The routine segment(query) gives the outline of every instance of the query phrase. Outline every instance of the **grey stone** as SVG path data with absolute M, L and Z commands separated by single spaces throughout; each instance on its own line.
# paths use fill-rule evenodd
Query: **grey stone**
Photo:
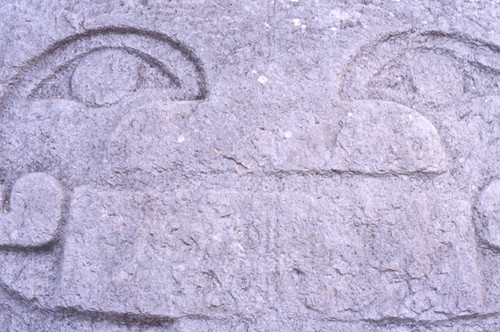
M 376 1 L 327 2 L 295 0 L 219 2 L 137 0 L 109 1 L 3 1 L 0 8 L 0 331 L 500 331 L 500 147 L 500 46 L 499 4 L 494 1 Z
M 287 300 L 283 303 L 295 303 L 290 308 L 294 314 L 304 313 L 312 310 L 328 317 L 347 320 L 362 319 L 380 320 L 386 317 L 401 317 L 425 320 L 444 319 L 449 315 L 464 315 L 480 309 L 482 302 L 482 289 L 478 286 L 471 286 L 481 277 L 475 250 L 474 230 L 470 225 L 471 207 L 467 199 L 452 194 L 451 188 L 439 189 L 439 182 L 429 178 L 413 179 L 408 177 L 378 178 L 355 175 L 351 177 L 312 180 L 294 179 L 286 182 L 280 201 L 284 205 L 279 220 L 295 220 L 292 224 L 279 224 L 280 261 L 284 274 L 280 279 L 280 294 Z
M 489 244 L 497 249 L 500 248 L 500 181 L 495 181 L 490 184 L 480 193 L 479 202 L 477 207 L 479 215 L 476 223 L 479 232 L 479 236 Z
M 333 169 L 340 171 L 349 171 L 367 174 L 384 174 L 441 173 L 447 170 L 445 153 L 437 131 L 433 124 L 419 113 L 401 105 L 388 102 L 376 101 L 362 101 L 352 105 L 352 111 L 348 112 L 342 123 L 342 128 L 337 137 L 333 152 Z
M 47 174 L 39 173 L 32 173 L 22 177 L 15 183 L 9 196 L 9 212 L 4 212 L 0 217 L 0 246 L 11 247 L 34 247 L 44 245 L 54 240 L 60 228 L 62 216 L 63 191 L 57 180 Z

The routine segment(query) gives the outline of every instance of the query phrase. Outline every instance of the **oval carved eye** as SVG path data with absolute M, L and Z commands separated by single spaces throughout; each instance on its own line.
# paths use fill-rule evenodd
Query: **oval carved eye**
M 164 98 L 172 100 L 201 100 L 207 96 L 205 75 L 199 60 L 187 47 L 160 33 L 128 27 L 106 27 L 87 31 L 61 40 L 33 60 L 15 77 L 13 85 L 4 101 L 7 105 L 17 99 L 66 99 L 79 101 L 91 107 L 105 106 L 113 104 L 129 93 L 146 90 L 162 91 Z
M 410 106 L 421 103 L 443 104 L 459 100 L 465 97 L 471 97 L 499 93 L 500 64 L 499 57 L 500 48 L 495 45 L 460 34 L 450 34 L 437 31 L 420 32 L 408 31 L 386 36 L 362 49 L 359 53 L 354 56 L 343 72 L 339 94 L 346 100 L 369 99 L 380 99 L 394 101 Z

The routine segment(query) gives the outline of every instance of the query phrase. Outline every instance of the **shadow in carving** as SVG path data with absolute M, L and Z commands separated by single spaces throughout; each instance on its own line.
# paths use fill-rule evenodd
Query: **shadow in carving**
M 345 100 L 368 99 L 378 99 L 389 100 L 412 106 L 416 104 L 442 104 L 460 101 L 470 97 L 498 93 L 500 69 L 500 46 L 458 33 L 447 33 L 440 31 L 423 31 L 411 30 L 387 35 L 362 47 L 358 53 L 352 57 L 342 73 L 339 94 Z
M 163 81 L 153 88 L 160 89 L 172 89 L 165 97 L 174 100 L 201 100 L 207 97 L 207 89 L 205 73 L 200 61 L 190 49 L 182 44 L 161 33 L 130 27 L 106 27 L 91 30 L 65 38 L 55 43 L 42 53 L 26 63 L 10 83 L 10 87 L 1 100 L 2 108 L 13 106 L 17 100 L 28 98 L 61 98 L 78 99 L 72 91 L 70 79 L 74 71 L 84 59 L 94 54 L 109 51 L 117 53 L 124 53 L 134 57 L 140 62 L 157 71 L 163 77 Z M 94 66 L 99 66 L 99 61 L 95 61 Z
M 430 297 L 456 304 L 455 294 L 471 294 L 465 303 L 474 309 L 480 296 L 477 289 L 465 281 L 478 279 L 474 259 L 461 260 L 473 241 L 469 233 L 455 234 L 453 224 L 466 225 L 469 208 L 466 203 L 454 209 L 455 216 L 441 207 L 457 201 L 456 196 L 445 190 L 437 195 L 429 180 L 447 176 L 447 161 L 437 128 L 419 112 L 383 99 L 407 102 L 412 96 L 437 103 L 448 102 L 448 87 L 468 87 L 468 79 L 481 71 L 484 85 L 492 91 L 496 88 L 487 75 L 497 75 L 495 64 L 467 58 L 472 75 L 462 74 L 457 66 L 468 51 L 454 44 L 440 51 L 431 46 L 429 39 L 442 39 L 443 34 L 407 32 L 386 37 L 362 50 L 352 61 L 344 73 L 341 94 L 346 100 L 361 100 L 351 104 L 333 150 L 332 164 L 318 172 L 296 174 L 288 180 L 286 171 L 267 174 L 289 185 L 279 193 L 283 217 L 295 221 L 276 231 L 284 243 L 279 259 L 283 266 L 292 266 L 294 257 L 287 261 L 289 253 L 300 255 L 306 240 L 318 245 L 308 249 L 302 268 L 292 268 L 293 274 L 282 278 L 301 278 L 295 293 L 288 288 L 282 293 L 310 294 L 319 284 L 324 285 L 321 294 L 301 300 L 305 307 L 335 318 L 355 312 L 359 316 L 347 316 L 346 321 L 391 322 L 393 313 L 372 314 L 382 319 L 366 319 L 366 311 L 388 308 L 384 303 L 414 295 L 404 283 L 395 283 L 408 277 L 409 270 L 418 277 L 431 277 L 426 286 Z M 166 286 L 164 279 L 184 279 L 169 270 L 170 261 L 162 259 L 175 241 L 183 243 L 188 253 L 176 262 L 180 267 L 187 256 L 199 263 L 206 258 L 193 249 L 199 244 L 189 236 L 176 235 L 159 244 L 148 241 L 183 230 L 178 226 L 167 228 L 169 219 L 160 219 L 171 211 L 179 211 L 177 200 L 113 188 L 97 189 L 91 186 L 80 186 L 71 201 L 78 218 L 72 221 L 68 202 L 64 216 L 71 233 L 64 240 L 73 241 L 72 251 L 50 241 L 40 245 L 37 250 L 25 250 L 26 255 L 43 254 L 52 249 L 65 260 L 51 278 L 66 285 L 59 302 L 25 291 L 15 278 L 6 283 L 8 290 L 27 303 L 35 303 L 44 310 L 77 317 L 131 323 L 169 324 L 179 315 L 169 315 L 171 308 L 184 303 L 161 303 L 162 307 L 141 303 L 131 305 L 137 312 L 123 310 L 122 302 L 107 298 L 77 297 L 64 299 L 64 295 L 105 293 L 88 291 L 79 278 L 82 271 L 96 269 L 101 261 L 122 253 L 127 255 L 136 250 L 135 243 L 127 243 L 128 234 L 134 234 L 145 246 L 138 254 L 152 257 L 140 272 L 151 272 L 154 280 L 164 278 L 155 286 Z M 15 83 L 4 101 L 7 107 L 14 108 L 20 99 L 63 98 L 79 101 L 90 107 L 110 105 L 123 96 L 114 92 L 98 100 L 84 90 L 94 82 L 82 84 L 79 68 L 93 68 L 95 57 L 116 55 L 126 65 L 130 59 L 145 63 L 160 80 L 149 86 L 170 92 L 172 100 L 203 100 L 207 95 L 205 76 L 199 61 L 187 48 L 159 33 L 129 28 L 113 27 L 93 30 L 60 41 L 29 63 L 15 79 Z M 439 95 L 430 95 L 424 83 L 436 73 L 421 72 L 428 62 L 444 63 L 442 56 L 458 61 Z M 427 264 L 428 257 L 446 260 L 464 275 L 453 274 L 447 278 L 455 293 L 434 294 L 438 287 L 432 284 L 432 277 L 444 274 Z M 149 113 L 142 112 L 143 120 L 152 122 L 151 127 L 138 125 L 137 131 L 146 135 L 128 136 L 135 145 L 139 165 L 145 161 L 141 145 L 150 146 L 154 128 L 165 126 Z M 211 216 L 222 224 L 232 214 L 212 209 L 219 201 L 207 194 L 212 201 L 205 205 L 196 201 L 186 207 L 204 219 L 195 226 L 202 227 Z M 98 270 L 96 288 L 100 282 L 110 289 L 118 285 L 126 288 L 133 284 L 138 289 L 136 280 L 128 281 L 128 275 Z M 372 285 L 372 302 L 363 307 L 357 303 L 357 297 L 350 287 L 362 287 Z M 92 226 L 101 237 L 95 243 L 114 242 L 109 245 L 95 246 L 90 250 L 77 241 L 89 234 Z M 434 319 L 413 314 L 394 323 L 411 324 Z M 455 252 L 439 257 L 443 239 L 453 244 Z M 204 273 L 202 282 L 221 285 L 214 271 Z M 449 320 L 467 316 L 463 311 L 443 309 Z M 133 117 L 118 126 L 125 131 L 134 129 L 132 125 L 140 117 Z M 377 62 L 370 57 L 384 59 L 382 66 L 366 69 L 360 64 Z M 312 175 L 327 174 L 316 188 L 311 189 Z M 426 55 L 414 64 L 405 57 L 412 52 Z M 372 257 L 389 258 L 393 261 L 364 261 L 360 252 Z M 134 76 L 130 92 L 147 86 Z M 219 300 L 214 290 L 214 302 L 207 307 L 214 312 L 225 299 Z M 155 298 L 163 296 L 156 288 L 141 292 Z M 446 222 L 447 231 L 434 223 L 434 215 Z M 325 284 L 325 275 L 338 277 L 336 283 Z M 134 263 L 135 255 L 122 260 L 117 263 Z M 229 190 L 226 194 L 230 205 L 240 196 L 230 196 Z M 479 43 L 480 52 L 496 51 Z M 180 200 L 193 198 L 187 193 L 179 192 Z M 128 147 L 127 141 L 118 135 L 116 141 Z M 182 217 L 194 224 L 196 219 L 188 214 Z M 299 181 L 295 186 L 294 179 L 307 178 L 305 186 Z M 398 288 L 391 295 L 386 290 L 396 284 Z M 23 252 L 19 246 L 12 246 L 11 252 Z M 56 286 L 46 292 L 60 295 Z M 417 45 L 408 49 L 408 37 Z M 344 176 L 338 184 L 330 178 Z M 307 219 L 301 220 L 303 211 L 308 211 Z M 172 54 L 172 63 L 162 58 Z M 155 154 L 148 162 L 159 162 Z M 255 212 L 247 207 L 244 212 L 250 215 Z M 151 265 L 162 268 L 152 272 Z M 161 44 L 158 49 L 147 43 Z M 254 201 L 254 193 L 245 200 Z M 110 275 L 116 279 L 101 281 Z M 192 297 L 206 298 L 193 292 Z M 100 248 L 111 248 L 106 254 Z M 205 319 L 205 314 L 192 316 Z M 156 55 L 155 49 L 166 51 Z M 143 208 L 147 200 L 150 210 Z M 380 159 L 370 159 L 373 153 Z M 426 242 L 425 249 L 417 246 Z M 388 249 L 386 243 L 396 244 Z M 258 210 L 266 210 L 264 203 Z M 391 81 L 392 76 L 402 80 Z M 370 126 L 377 123 L 376 131 Z

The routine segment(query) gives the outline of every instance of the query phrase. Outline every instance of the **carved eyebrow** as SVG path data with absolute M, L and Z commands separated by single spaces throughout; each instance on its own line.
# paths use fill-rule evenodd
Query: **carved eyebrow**
M 413 29 L 405 31 L 388 34 L 372 42 L 365 45 L 352 57 L 343 70 L 340 78 L 339 95 L 347 99 L 365 99 L 369 94 L 369 84 L 372 77 L 391 62 L 411 50 L 432 50 L 461 62 L 469 66 L 495 76 L 500 75 L 500 46 L 459 33 L 449 33 L 434 30 L 419 32 Z
M 28 61 L 14 77 L 11 81 L 8 90 L 0 100 L 0 109 L 10 106 L 17 100 L 27 98 L 34 95 L 41 86 L 57 73 L 69 68 L 74 63 L 95 52 L 107 50 L 122 50 L 142 60 L 158 70 L 167 77 L 177 87 L 185 91 L 184 100 L 202 100 L 207 97 L 206 76 L 200 60 L 188 47 L 162 33 L 130 27 L 123 27 L 111 26 L 88 30 L 82 33 L 73 35 L 56 42 L 40 54 Z

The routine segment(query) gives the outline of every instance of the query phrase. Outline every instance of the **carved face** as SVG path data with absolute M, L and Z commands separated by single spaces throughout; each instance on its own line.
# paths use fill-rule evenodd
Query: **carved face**
M 483 151 L 450 151 L 450 141 L 478 137 L 474 131 L 475 120 L 488 122 L 487 112 L 478 111 L 482 120 L 472 119 L 487 97 L 490 112 L 497 110 L 497 67 L 460 58 L 460 49 L 477 45 L 460 36 L 409 32 L 383 39 L 356 55 L 342 73 L 339 102 L 319 102 L 318 107 L 278 121 L 259 109 L 254 117 L 222 111 L 220 103 L 237 96 L 211 94 L 210 82 L 195 51 L 160 33 L 130 28 L 111 27 L 88 31 L 59 41 L 30 63 L 18 76 L 3 102 L 2 155 L 20 154 L 23 158 L 9 159 L 0 170 L 6 187 L 15 185 L 10 195 L 10 212 L 5 215 L 2 244 L 6 251 L 1 259 L 26 269 L 19 256 L 37 257 L 39 266 L 31 262 L 38 270 L 22 272 L 40 289 L 31 291 L 10 272 L 1 274 L 4 282 L 24 296 L 35 298 L 46 306 L 135 315 L 159 320 L 190 315 L 221 317 L 230 314 L 255 314 L 252 303 L 282 301 L 292 304 L 286 314 L 309 315 L 311 310 L 328 319 L 378 319 L 393 316 L 424 320 L 477 312 L 482 300 L 482 286 L 470 283 L 480 278 L 470 200 L 487 181 L 482 173 L 469 172 L 467 167 L 481 170 L 477 158 Z M 61 274 L 56 278 L 48 273 L 41 281 L 39 270 L 49 265 Z M 497 213 L 494 195 L 487 194 L 486 212 Z M 44 255 L 22 252 L 28 247 L 45 249 Z M 269 98 L 268 106 L 273 107 L 273 95 L 264 92 L 254 98 Z M 457 180 L 457 174 L 471 176 L 468 185 Z M 485 42 L 476 52 L 494 52 Z M 21 228 L 24 235 L 13 235 L 12 230 Z M 264 86 L 268 79 L 262 76 L 257 81 Z M 45 196 L 52 204 L 42 204 Z

